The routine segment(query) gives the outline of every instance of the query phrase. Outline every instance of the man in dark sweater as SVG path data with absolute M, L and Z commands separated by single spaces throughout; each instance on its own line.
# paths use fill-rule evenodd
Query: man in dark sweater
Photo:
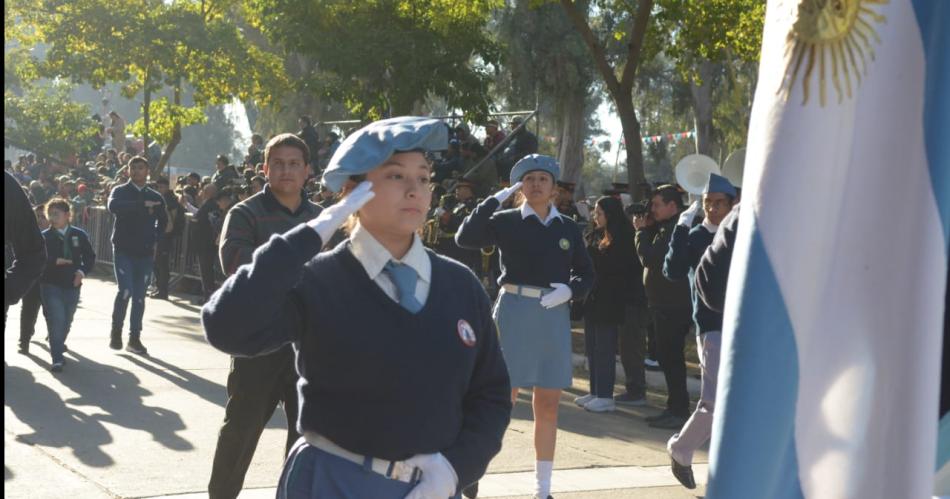
M 667 444 L 673 475 L 686 487 L 692 490 L 696 486 L 691 467 L 693 453 L 710 438 L 713 419 L 721 337 L 722 315 L 706 307 L 699 299 L 695 284 L 695 273 L 704 253 L 716 234 L 723 219 L 730 210 L 737 193 L 729 181 L 722 176 L 711 174 L 702 199 L 703 222 L 691 228 L 694 217 L 700 212 L 700 202 L 696 202 L 681 214 L 674 230 L 663 268 L 663 275 L 672 281 L 688 279 L 692 289 L 693 315 L 697 333 L 697 350 L 699 354 L 702 384 L 700 400 L 693 414 L 679 432 L 671 437 Z
M 689 284 L 685 281 L 671 282 L 662 275 L 663 265 L 677 217 L 683 206 L 681 192 L 673 185 L 663 185 L 656 190 L 651 200 L 651 211 L 655 224 L 647 225 L 646 217 L 640 215 L 634 219 L 637 253 L 644 267 L 644 283 L 649 309 L 654 321 L 659 361 L 665 377 L 668 392 L 667 407 L 661 414 L 646 418 L 650 426 L 669 429 L 680 429 L 689 415 L 689 398 L 686 384 L 685 341 L 691 322 L 691 308 Z
M 296 426 L 298 407 L 295 387 L 298 377 L 294 367 L 294 352 L 289 344 L 271 353 L 253 358 L 233 357 L 227 385 L 229 398 L 215 453 L 209 488 L 209 497 L 234 499 L 241 490 L 246 472 L 251 461 L 264 426 L 279 403 L 283 403 L 288 426 L 285 454 L 299 437 Z M 227 275 L 234 274 L 240 266 L 251 263 L 254 251 L 276 234 L 282 234 L 302 223 L 317 217 L 322 209 L 308 200 L 303 190 L 309 171 L 309 150 L 302 140 L 290 133 L 273 137 L 264 150 L 265 172 L 269 182 L 262 191 L 235 205 L 226 216 L 220 248 L 220 264 Z
M 118 288 L 113 310 L 110 349 L 122 349 L 122 330 L 130 299 L 132 300 L 129 341 L 126 349 L 130 352 L 145 355 L 147 351 L 140 341 L 145 304 L 145 296 L 154 263 L 156 245 L 164 235 L 167 219 L 164 200 L 162 195 L 146 186 L 149 167 L 148 162 L 143 156 L 135 156 L 128 162 L 129 181 L 113 189 L 108 201 L 108 209 L 115 217 L 112 235 L 115 274 Z
M 5 171 L 4 202 L 4 229 L 5 251 L 4 299 L 5 303 L 4 324 L 9 306 L 16 303 L 32 286 L 42 272 L 46 262 L 46 253 L 45 242 L 39 230 L 35 216 L 28 200 L 19 183 L 10 173 Z

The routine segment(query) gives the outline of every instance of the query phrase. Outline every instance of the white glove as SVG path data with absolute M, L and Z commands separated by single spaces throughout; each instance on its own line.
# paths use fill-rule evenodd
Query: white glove
M 677 225 L 681 225 L 690 228 L 692 224 L 693 218 L 697 215 L 701 208 L 700 201 L 696 200 L 688 208 L 681 213 L 678 220 Z
M 504 188 L 497 192 L 492 196 L 500 202 L 498 203 L 504 203 L 505 200 L 509 198 L 512 194 L 520 189 L 522 185 L 521 180 L 510 187 Z
M 316 230 L 324 244 L 328 242 L 336 230 L 342 225 L 349 215 L 354 213 L 376 195 L 371 189 L 373 184 L 368 181 L 363 181 L 347 196 L 337 203 L 323 210 L 318 217 L 308 222 L 309 226 Z
M 559 283 L 550 283 L 550 286 L 554 289 L 541 297 L 540 303 L 545 309 L 550 309 L 567 302 L 572 298 L 572 290 L 567 284 Z
M 419 454 L 405 461 L 404 464 L 421 469 L 421 481 L 412 489 L 405 499 L 448 499 L 455 495 L 458 483 L 457 474 L 449 461 L 440 453 L 433 454 Z

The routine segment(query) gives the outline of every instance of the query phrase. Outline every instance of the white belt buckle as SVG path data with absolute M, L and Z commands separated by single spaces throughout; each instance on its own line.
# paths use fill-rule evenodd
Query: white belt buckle
M 416 469 L 414 466 L 408 465 L 403 461 L 393 462 L 392 470 L 389 477 L 403 482 L 411 483 Z

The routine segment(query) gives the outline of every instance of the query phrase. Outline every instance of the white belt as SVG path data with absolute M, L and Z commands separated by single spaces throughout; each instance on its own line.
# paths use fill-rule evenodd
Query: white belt
M 504 284 L 503 288 L 505 292 L 519 295 L 531 298 L 541 298 L 547 289 L 533 286 L 510 284 Z
M 414 483 L 422 472 L 415 467 L 407 464 L 402 461 L 392 461 L 370 457 L 372 471 L 388 478 L 407 483 Z M 361 466 L 365 466 L 366 457 L 344 449 L 323 436 L 311 431 L 305 431 L 303 436 L 307 443 L 330 454 L 347 460 Z

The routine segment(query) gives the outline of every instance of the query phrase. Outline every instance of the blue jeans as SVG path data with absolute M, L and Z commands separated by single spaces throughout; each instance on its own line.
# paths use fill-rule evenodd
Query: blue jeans
M 130 297 L 132 301 L 130 323 L 130 337 L 138 338 L 141 332 L 144 313 L 146 289 L 149 283 L 153 267 L 153 258 L 149 256 L 143 257 L 130 255 L 122 253 L 116 253 L 114 257 L 114 269 L 116 281 L 119 288 L 115 299 L 112 320 L 112 331 L 121 331 L 123 327 Z
M 53 363 L 63 363 L 64 344 L 72 323 L 74 315 L 79 303 L 80 287 L 64 287 L 48 284 L 40 284 L 40 293 L 43 306 L 43 310 L 49 332 L 50 350 Z
M 590 319 L 585 319 L 585 350 L 590 370 L 590 393 L 599 398 L 613 398 L 613 394 L 616 375 L 616 359 L 619 325 L 598 323 Z

